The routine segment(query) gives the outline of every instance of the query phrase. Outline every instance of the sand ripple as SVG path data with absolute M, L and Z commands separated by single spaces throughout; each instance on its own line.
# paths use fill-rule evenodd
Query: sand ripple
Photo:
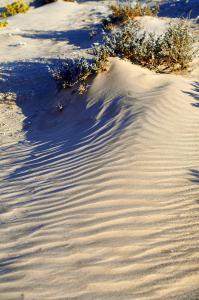
M 199 188 L 199 110 L 195 99 L 196 91 L 190 80 L 175 76 L 157 75 L 125 62 L 114 60 L 109 74 L 100 74 L 94 81 L 87 98 L 66 98 L 66 107 L 63 114 L 48 111 L 39 118 L 39 128 L 35 126 L 27 130 L 25 139 L 15 144 L 7 144 L 1 147 L 1 164 L 0 229 L 1 238 L 0 249 L 0 299 L 56 300 L 67 299 L 89 300 L 94 299 L 189 299 L 196 300 L 199 296 Z

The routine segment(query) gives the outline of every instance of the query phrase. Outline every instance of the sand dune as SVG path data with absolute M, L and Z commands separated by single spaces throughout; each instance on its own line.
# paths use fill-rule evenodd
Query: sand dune
M 197 100 L 197 85 L 190 80 L 180 76 L 155 74 L 138 66 L 114 58 L 108 73 L 99 74 L 91 84 L 88 94 L 82 97 L 63 92 L 43 111 L 38 114 L 26 132 L 26 136 L 17 143 L 8 143 L 1 147 L 1 173 L 3 180 L 1 184 L 1 239 L 5 242 L 0 244 L 1 276 L 1 283 L 0 287 L 1 299 L 87 299 L 198 299 L 199 265 L 198 197 L 199 157 L 198 149 L 199 135 L 199 112 Z M 64 106 L 64 111 L 60 113 L 55 108 L 59 100 Z
M 199 300 L 199 294 L 199 150 L 199 135 L 198 70 L 197 61 L 193 62 L 193 72 L 188 76 L 156 74 L 148 70 L 117 59 L 110 59 L 110 70 L 100 74 L 91 81 L 87 94 L 81 96 L 71 91 L 57 91 L 56 82 L 49 76 L 48 65 L 55 65 L 62 59 L 84 54 L 101 35 L 90 38 L 89 33 L 94 29 L 98 31 L 98 22 L 109 10 L 103 1 L 84 2 L 80 4 L 59 2 L 31 10 L 26 14 L 9 18 L 9 26 L 0 32 L 0 155 L 0 296 L 0 300 L 168 300 Z M 161 14 L 167 17 L 186 14 L 192 4 L 194 18 L 197 14 L 197 0 L 176 2 L 177 10 L 167 1 L 163 1 Z M 147 30 L 161 34 L 169 20 L 145 17 L 141 21 Z M 16 100 L 10 103 L 1 99 L 1 94 L 9 92 L 16 96 Z M 61 112 L 56 109 L 60 102 L 64 108 Z M 12 1 L 4 0 L 2 5 Z

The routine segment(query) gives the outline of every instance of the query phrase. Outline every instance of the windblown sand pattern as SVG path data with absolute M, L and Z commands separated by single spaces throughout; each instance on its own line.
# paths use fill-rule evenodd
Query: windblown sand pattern
M 114 58 L 109 72 L 98 75 L 91 86 L 88 95 L 81 98 L 65 93 L 60 100 L 64 105 L 64 111 L 60 113 L 50 108 L 38 115 L 32 126 L 27 130 L 25 138 L 16 143 L 8 143 L 1 147 L 1 200 L 0 204 L 1 232 L 0 256 L 1 270 L 0 299 L 57 300 L 76 299 L 80 300 L 103 299 L 146 299 L 199 299 L 199 149 L 199 108 L 197 102 L 197 85 L 188 79 L 172 75 L 159 75 Z

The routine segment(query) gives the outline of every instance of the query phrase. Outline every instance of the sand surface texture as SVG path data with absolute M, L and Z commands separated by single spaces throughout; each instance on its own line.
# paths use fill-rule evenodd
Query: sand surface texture
M 199 300 L 199 128 L 198 77 L 156 74 L 148 70 L 119 59 L 111 59 L 110 71 L 98 75 L 93 81 L 87 94 L 80 96 L 69 91 L 58 92 L 55 83 L 48 73 L 47 65 L 55 63 L 58 57 L 71 56 L 77 52 L 84 53 L 89 46 L 90 40 L 85 38 L 78 49 L 78 32 L 88 35 L 83 23 L 95 23 L 106 10 L 103 2 L 65 3 L 60 1 L 49 6 L 33 9 L 29 13 L 11 18 L 11 26 L 0 32 L 0 77 L 0 92 L 11 92 L 16 95 L 16 102 L 0 101 L 0 238 L 0 300 L 137 300 Z M 62 112 L 57 111 L 56 107 L 61 102 L 64 108 Z M 72 27 L 75 32 L 69 38 Z M 18 45 L 20 41 L 26 43 Z

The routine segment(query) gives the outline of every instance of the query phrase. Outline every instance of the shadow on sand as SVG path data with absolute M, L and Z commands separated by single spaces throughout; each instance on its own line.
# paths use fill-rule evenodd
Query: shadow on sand
M 190 181 L 194 184 L 199 184 L 199 171 L 195 169 L 191 169 L 190 172 L 191 177 Z M 198 197 L 195 201 L 198 205 L 199 203 L 199 199 Z
M 199 171 L 195 170 L 196 169 L 191 169 L 191 175 L 192 177 L 191 182 L 198 183 L 199 183 Z
M 159 16 L 163 17 L 176 18 L 197 18 L 197 17 L 199 14 L 199 4 L 198 0 L 179 0 L 181 1 L 171 0 L 173 1 L 168 1 L 164 3 L 160 4 L 160 9 Z
M 192 97 L 194 101 L 194 102 L 191 103 L 191 105 L 195 107 L 199 107 L 199 82 L 195 82 L 191 85 L 193 86 L 193 90 L 192 92 L 188 92 L 184 91 L 184 93 L 185 93 Z
M 64 31 L 37 31 L 31 32 L 27 31 L 19 35 L 26 38 L 35 39 L 39 39 L 43 40 L 47 39 L 52 40 L 57 42 L 64 41 L 69 44 L 82 49 L 86 49 L 91 47 L 93 43 L 102 41 L 101 31 L 101 27 L 100 23 L 88 28 L 70 30 Z M 95 34 L 92 36 L 93 32 Z
M 73 156 L 73 152 L 77 153 L 79 151 L 89 151 L 90 155 L 97 155 L 97 150 L 104 147 L 104 152 L 109 151 L 104 146 L 116 139 L 121 135 L 125 127 L 132 121 L 135 116 L 127 109 L 122 119 L 120 117 L 120 110 L 122 109 L 121 98 L 112 98 L 104 113 L 100 114 L 104 107 L 104 99 L 100 99 L 97 103 L 89 107 L 85 96 L 81 96 L 67 92 L 63 102 L 64 108 L 62 112 L 58 111 L 56 105 L 58 103 L 59 95 L 56 87 L 56 83 L 50 76 L 48 72 L 47 65 L 61 63 L 56 60 L 51 60 L 47 62 L 21 62 L 11 63 L 3 67 L 3 80 L 0 81 L 0 88 L 2 92 L 12 92 L 17 94 L 17 104 L 23 112 L 25 118 L 23 127 L 26 133 L 26 140 L 19 142 L 30 148 L 29 154 L 23 160 L 23 167 L 18 168 L 5 179 L 10 181 L 28 178 L 26 177 L 30 175 L 34 177 L 34 173 L 40 166 L 44 167 L 53 161 L 59 162 L 59 158 L 62 159 L 64 155 L 68 161 Z M 43 151 L 49 153 L 46 157 L 42 155 Z M 99 139 L 102 139 L 98 146 L 96 146 Z M 51 151 L 51 149 L 56 149 L 56 151 Z M 97 117 L 101 114 L 100 118 Z

